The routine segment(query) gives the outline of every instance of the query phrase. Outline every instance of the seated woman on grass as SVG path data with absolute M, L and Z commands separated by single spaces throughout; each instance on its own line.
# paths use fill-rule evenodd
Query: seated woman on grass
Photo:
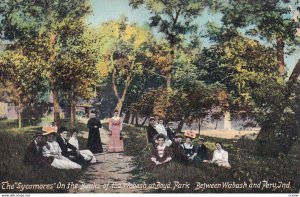
M 152 152 L 151 161 L 148 167 L 149 170 L 153 169 L 157 166 L 165 166 L 169 165 L 171 160 L 172 160 L 172 149 L 165 144 L 166 139 L 168 139 L 166 135 L 162 134 L 158 134 L 154 137 L 154 141 L 157 141 L 158 145 L 156 146 L 155 147 Z
M 184 150 L 184 152 L 186 156 L 188 159 L 188 161 L 193 161 L 195 156 L 197 155 L 196 148 L 192 143 L 192 138 L 187 136 L 186 135 L 185 141 L 186 142 L 182 144 L 182 146 Z
M 77 136 L 78 134 L 78 130 L 74 128 L 70 130 L 71 133 L 71 137 L 68 142 L 79 150 L 80 154 L 83 156 L 86 161 L 90 161 L 90 163 L 96 163 L 97 161 L 97 160 L 91 151 L 87 149 L 88 150 L 80 150 L 79 148 L 79 144 Z
M 52 167 L 60 169 L 67 169 L 65 170 L 72 169 L 81 169 L 81 165 L 78 164 L 74 162 L 63 156 L 62 155 L 62 151 L 59 145 L 56 141 L 56 132 L 50 132 L 52 133 L 47 133 L 47 144 L 42 148 L 43 152 L 43 156 L 48 157 L 54 157 L 54 159 L 52 163 L 51 164 Z
M 215 163 L 219 166 L 225 167 L 227 168 L 231 168 L 231 167 L 228 161 L 228 152 L 222 149 L 222 145 L 221 142 L 216 142 L 215 145 L 216 145 L 216 149 L 213 154 L 213 157 L 211 162 L 214 163 Z

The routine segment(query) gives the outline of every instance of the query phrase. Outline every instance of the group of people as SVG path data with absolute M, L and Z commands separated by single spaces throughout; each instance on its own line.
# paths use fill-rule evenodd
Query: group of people
M 174 128 L 174 124 L 171 122 L 168 123 L 166 129 L 163 124 L 163 120 L 156 120 L 153 116 L 149 120 L 149 124 L 147 128 L 147 133 L 148 143 L 153 145 L 151 160 L 148 164 L 146 168 L 153 169 L 157 166 L 167 166 L 173 160 L 177 160 L 177 161 L 185 164 L 192 163 L 197 166 L 201 166 L 203 162 L 208 163 L 213 163 L 227 168 L 231 168 L 231 167 L 228 161 L 228 152 L 222 149 L 222 142 L 215 142 L 216 149 L 213 154 L 212 160 L 209 160 L 207 148 L 205 145 L 205 141 L 203 138 L 199 138 L 196 145 L 192 144 L 193 136 L 186 135 L 184 136 L 175 132 Z
M 68 170 L 71 169 L 80 169 L 90 163 L 96 163 L 97 161 L 93 153 L 89 150 L 80 150 L 78 141 L 77 137 L 78 133 L 78 130 L 74 128 L 69 131 L 64 127 L 60 127 L 57 131 L 52 131 L 43 133 L 42 131 L 36 132 L 34 136 L 25 153 L 24 160 L 26 164 L 36 165 L 40 166 L 47 167 L 51 166 L 55 168 Z M 70 132 L 71 136 L 69 140 L 67 140 L 67 133 Z
M 90 164 L 97 163 L 97 160 L 94 155 L 96 153 L 102 153 L 103 151 L 99 129 L 103 126 L 94 113 L 93 116 L 88 120 L 87 126 L 89 129 L 87 144 L 88 149 L 82 151 L 79 147 L 79 143 L 77 138 L 78 130 L 74 128 L 69 131 L 64 127 L 60 127 L 57 131 L 45 132 L 47 133 L 37 132 L 34 136 L 26 151 L 24 159 L 25 163 L 43 166 L 51 166 L 60 169 L 79 169 Z M 196 145 L 192 144 L 193 136 L 186 135 L 184 136 L 175 132 L 173 122 L 168 122 L 166 129 L 162 120 L 155 121 L 157 120 L 151 116 L 147 130 L 147 137 L 148 143 L 153 145 L 151 160 L 146 168 L 152 169 L 159 165 L 166 166 L 173 160 L 186 164 L 191 163 L 197 166 L 201 166 L 203 162 L 210 163 L 215 163 L 219 166 L 230 168 L 231 167 L 228 161 L 228 152 L 222 149 L 222 145 L 221 142 L 215 142 L 216 149 L 213 154 L 212 160 L 209 160 L 207 148 L 205 145 L 205 141 L 203 138 L 199 138 Z M 114 111 L 113 117 L 109 119 L 109 132 L 108 153 L 119 152 L 124 152 L 124 147 L 122 129 L 122 120 L 118 115 L 118 111 Z M 67 139 L 67 133 L 70 132 L 70 139 Z
M 25 153 L 24 162 L 28 164 L 36 165 L 45 167 L 50 166 L 60 169 L 79 169 L 90 164 L 97 163 L 97 160 L 93 154 L 102 153 L 103 149 L 99 130 L 102 126 L 100 119 L 96 117 L 96 113 L 92 113 L 92 117 L 88 121 L 87 126 L 89 130 L 87 145 L 88 149 L 84 150 L 79 149 L 79 143 L 77 138 L 79 131 L 74 128 L 69 131 L 66 127 L 60 127 L 57 131 L 52 129 L 50 132 L 47 131 L 43 133 L 42 131 L 37 132 L 33 137 L 33 139 L 30 143 Z M 109 121 L 109 136 L 108 151 L 109 153 L 118 152 L 123 152 L 124 148 L 122 130 L 122 120 L 118 115 L 118 111 L 116 109 L 113 116 Z M 71 137 L 67 139 L 68 131 Z

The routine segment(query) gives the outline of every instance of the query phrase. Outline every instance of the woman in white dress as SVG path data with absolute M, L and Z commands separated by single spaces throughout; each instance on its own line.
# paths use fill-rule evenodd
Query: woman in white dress
M 159 120 L 158 124 L 156 124 L 154 128 L 155 128 L 155 130 L 159 133 L 157 134 L 162 134 L 166 136 L 168 136 L 167 132 L 163 124 L 163 120 Z M 172 143 L 172 142 L 170 139 L 166 139 L 165 144 L 167 144 L 165 145 L 169 147 Z M 158 143 L 157 141 L 156 143 Z
M 78 151 L 79 149 L 80 154 L 83 156 L 86 161 L 90 161 L 90 163 L 96 163 L 97 161 L 97 160 L 93 154 L 90 150 L 80 150 L 79 147 L 79 143 L 77 138 L 78 134 L 78 130 L 74 128 L 70 130 L 71 133 L 71 137 L 68 141 L 70 144 L 77 148 Z
M 56 133 L 54 132 L 53 132 L 45 134 L 47 135 L 47 144 L 42 148 L 43 152 L 43 156 L 48 157 L 52 156 L 54 157 L 54 161 L 51 164 L 51 166 L 59 169 L 63 169 L 67 170 L 72 169 L 81 169 L 81 166 L 78 164 L 74 162 L 63 156 L 62 156 L 60 147 L 58 143 L 57 143 L 55 139 L 56 137 Z
M 213 154 L 212 163 L 215 163 L 219 166 L 225 167 L 227 168 L 231 168 L 231 166 L 228 161 L 228 152 L 222 149 L 222 144 L 220 142 L 216 142 L 215 145 L 216 145 L 216 149 Z

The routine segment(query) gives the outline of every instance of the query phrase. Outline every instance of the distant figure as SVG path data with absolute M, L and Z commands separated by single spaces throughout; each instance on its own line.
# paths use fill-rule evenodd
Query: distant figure
M 68 142 L 79 150 L 80 154 L 83 156 L 86 161 L 90 161 L 90 163 L 96 163 L 97 161 L 97 160 L 93 154 L 90 150 L 80 150 L 79 147 L 78 137 L 77 139 L 78 133 L 79 133 L 77 129 L 74 128 L 70 130 L 71 134 L 71 137 Z
M 100 133 L 99 129 L 103 126 L 102 125 L 99 119 L 97 118 L 95 113 L 92 113 L 92 117 L 88 120 L 87 127 L 89 128 L 89 132 L 87 144 L 88 149 L 93 153 L 102 153 L 103 151 L 101 140 Z
M 204 138 L 199 138 L 198 142 L 198 146 L 196 146 L 196 156 L 194 158 L 194 162 L 197 166 L 202 164 L 202 162 L 204 162 L 208 160 L 208 155 L 207 148 L 204 144 L 205 141 Z
M 24 163 L 28 165 L 35 165 L 43 167 L 49 167 L 53 161 L 55 159 L 52 157 L 44 157 L 42 153 L 42 149 L 43 145 L 42 140 L 43 133 L 39 131 L 38 133 L 37 131 L 33 137 L 33 139 L 28 146 L 24 157 Z
M 154 138 L 158 143 L 158 145 L 153 149 L 151 157 L 151 161 L 146 168 L 149 170 L 151 170 L 155 168 L 157 166 L 167 166 L 169 165 L 171 160 L 172 160 L 172 150 L 170 147 L 166 146 L 165 141 L 167 138 L 167 136 L 163 134 L 157 134 Z
M 216 142 L 215 145 L 216 145 L 216 149 L 213 154 L 212 163 L 216 163 L 218 166 L 222 166 L 227 168 L 231 168 L 231 167 L 228 161 L 228 152 L 222 149 L 222 145 L 221 142 Z
M 47 133 L 47 143 L 44 147 L 43 145 L 43 156 L 51 158 L 54 158 L 53 163 L 52 161 L 51 166 L 55 168 L 68 170 L 71 169 L 81 169 L 81 165 L 78 164 L 70 160 L 62 155 L 62 151 L 59 145 L 56 141 L 56 133 L 54 132 L 49 132 L 51 133 Z
M 155 119 L 154 117 L 150 117 L 149 120 L 149 124 L 147 128 L 147 132 L 148 144 L 151 144 L 149 143 L 153 144 L 154 147 L 155 145 L 155 143 L 153 139 L 155 135 L 159 134 L 158 133 L 155 128 Z
M 88 162 L 86 162 L 83 156 L 82 156 L 77 148 L 69 143 L 66 138 L 67 138 L 67 134 L 68 130 L 64 127 L 60 127 L 57 132 L 57 138 L 56 140 L 60 147 L 62 152 L 62 155 L 67 158 L 81 165 L 86 164 L 88 164 Z
M 167 135 L 172 142 L 174 142 L 175 137 L 176 133 L 174 129 L 174 125 L 173 122 L 169 122 L 167 125 L 166 132 L 167 130 Z
M 122 133 L 122 120 L 118 115 L 118 111 L 116 110 L 115 109 L 113 117 L 109 119 L 109 132 L 110 138 L 109 136 L 108 152 L 123 152 L 124 150 L 123 138 Z
M 168 136 L 168 134 L 163 124 L 163 120 L 159 120 L 158 124 L 155 125 L 155 128 L 157 132 L 166 136 Z M 169 138 L 167 139 L 166 139 L 165 143 L 168 147 L 169 146 L 173 143 L 172 142 Z

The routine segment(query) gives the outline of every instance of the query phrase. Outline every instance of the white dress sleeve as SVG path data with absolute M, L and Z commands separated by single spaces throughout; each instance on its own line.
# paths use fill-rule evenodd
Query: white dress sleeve
M 68 142 L 79 150 L 79 145 L 78 140 L 73 137 L 71 137 Z
M 46 146 L 43 146 L 42 149 L 42 153 L 44 157 L 50 157 L 51 156 L 50 151 Z
M 222 157 L 223 159 L 223 161 L 228 162 L 228 152 L 227 151 L 223 151 Z
M 216 161 L 217 160 L 216 157 L 216 149 L 213 154 L 212 162 Z

